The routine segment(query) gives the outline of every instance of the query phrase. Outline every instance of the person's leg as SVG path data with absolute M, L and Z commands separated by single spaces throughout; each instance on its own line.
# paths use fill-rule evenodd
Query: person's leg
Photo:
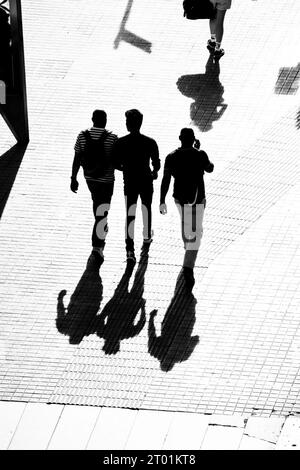
M 179 201 L 175 199 L 175 203 L 179 213 L 180 219 L 181 236 L 183 241 L 184 247 L 185 250 L 186 246 L 185 233 L 184 224 L 184 219 L 183 215 L 184 211 L 184 205 L 180 204 L 180 202 Z
M 153 182 L 145 184 L 140 193 L 141 200 L 142 206 L 143 230 L 143 237 L 145 241 L 150 241 L 152 238 L 152 210 L 151 205 L 152 207 L 153 189 Z
M 203 200 L 203 203 L 191 206 L 185 205 L 183 213 L 184 225 L 184 234 L 186 242 L 185 245 L 185 254 L 183 263 L 183 267 L 192 269 L 194 268 L 203 233 L 203 221 L 205 204 L 205 200 Z
M 223 7 L 225 9 L 219 9 L 217 6 L 216 14 L 215 18 L 211 19 L 209 23 L 210 27 L 211 37 L 208 41 L 207 46 L 211 53 L 217 51 L 216 55 L 221 57 L 224 53 L 224 51 L 221 47 L 221 43 L 223 38 L 224 30 L 224 20 L 227 9 Z
M 98 252 L 103 257 L 103 250 L 105 245 L 105 241 L 108 230 L 107 219 L 108 213 L 113 192 L 114 184 L 112 183 L 103 183 L 91 181 L 87 181 L 87 184 L 90 191 L 93 203 L 93 212 L 95 219 L 92 234 L 92 244 L 93 250 Z
M 215 38 L 216 44 L 221 44 L 224 32 L 224 21 L 225 15 L 227 10 L 221 10 L 217 9 L 216 16 L 215 18 L 210 20 L 210 27 L 211 35 Z
M 131 188 L 130 190 L 126 188 L 125 191 L 125 201 L 126 211 L 125 234 L 125 242 L 127 254 L 129 251 L 134 253 L 134 229 L 136 212 L 136 208 L 138 196 L 138 192 L 136 188 Z
M 185 253 L 182 267 L 183 269 L 183 274 L 186 285 L 191 290 L 195 282 L 193 273 L 193 269 L 195 262 L 197 254 L 196 250 L 187 250 L 188 244 L 190 241 L 192 229 L 192 219 L 191 221 L 192 212 L 190 206 L 181 205 L 178 200 L 174 200 L 180 216 L 181 234 L 184 246 Z

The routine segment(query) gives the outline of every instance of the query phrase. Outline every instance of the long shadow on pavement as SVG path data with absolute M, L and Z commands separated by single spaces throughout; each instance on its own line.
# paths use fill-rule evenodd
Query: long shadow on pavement
M 126 27 L 127 21 L 128 21 L 133 4 L 133 0 L 128 0 L 124 15 L 120 26 L 118 34 L 114 42 L 114 49 L 118 48 L 121 41 L 126 42 L 144 51 L 144 52 L 151 53 L 152 43 L 130 31 Z
M 17 143 L 6 152 L 0 156 L 0 219 L 2 215 L 17 174 L 26 150 L 28 144 Z
M 149 246 L 142 248 L 140 259 L 135 275 L 132 287 L 129 292 L 129 283 L 133 270 L 133 266 L 127 265 L 126 269 L 110 301 L 105 305 L 96 321 L 96 332 L 98 336 L 104 339 L 103 351 L 107 354 L 116 354 L 120 349 L 120 344 L 122 340 L 132 338 L 140 333 L 145 325 L 146 319 L 145 306 L 146 302 L 143 297 L 144 291 L 144 280 L 147 267 L 148 266 Z
M 84 337 L 94 333 L 95 318 L 99 310 L 102 299 L 103 291 L 102 281 L 99 272 L 99 266 L 98 262 L 94 261 L 92 256 L 90 256 L 85 270 L 70 299 L 68 307 L 64 306 L 64 297 L 67 293 L 65 289 L 58 294 L 57 311 L 56 326 L 59 332 L 65 335 L 68 335 L 70 344 L 79 344 Z
M 219 62 L 214 63 L 212 54 L 210 56 L 206 65 L 206 70 L 204 74 L 186 75 L 180 77 L 177 82 L 177 87 L 182 94 L 194 100 L 195 101 L 191 104 L 190 115 L 192 120 L 195 124 L 202 132 L 206 132 L 213 128 L 212 127 L 213 122 L 221 118 L 228 105 L 224 103 L 223 95 L 224 91 L 224 88 L 219 79 L 220 71 L 220 67 Z
M 191 355 L 199 341 L 199 335 L 192 336 L 194 326 L 196 318 L 195 308 L 197 301 L 193 294 L 189 290 L 185 288 L 185 282 L 181 272 L 177 280 L 173 297 L 168 308 L 161 325 L 161 335 L 157 337 L 154 319 L 158 310 L 151 311 L 148 329 L 148 347 L 149 353 L 160 361 L 161 370 L 167 372 L 171 370 L 176 363 L 186 361 Z

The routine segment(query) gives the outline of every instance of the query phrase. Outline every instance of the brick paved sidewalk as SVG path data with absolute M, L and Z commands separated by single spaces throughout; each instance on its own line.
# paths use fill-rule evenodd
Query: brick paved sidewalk
M 32 0 L 23 4 L 23 12 L 31 140 L 24 156 L 11 153 L 0 159 L 1 181 L 11 181 L 18 171 L 1 219 L 0 400 L 39 404 L 78 405 L 187 413 L 266 418 L 271 416 L 280 420 L 299 413 L 299 199 L 299 64 L 292 44 L 297 44 L 300 7 L 295 1 L 233 2 L 232 9 L 227 13 L 223 45 L 227 52 L 218 65 L 211 64 L 206 46 L 208 27 L 207 21 L 189 22 L 181 16 L 181 3 L 161 1 L 160 8 L 145 1 L 115 0 L 113 10 L 109 1 L 84 0 L 45 3 Z M 99 273 L 87 266 L 92 218 L 90 198 L 82 176 L 78 195 L 74 195 L 68 188 L 74 141 L 80 129 L 89 126 L 91 112 L 96 106 L 108 111 L 108 127 L 121 135 L 125 134 L 124 111 L 134 106 L 145 113 L 143 131 L 158 140 L 162 158 L 178 145 L 178 133 L 181 127 L 192 126 L 215 165 L 215 172 L 206 178 L 208 204 L 205 216 L 203 241 L 197 262 L 194 295 L 179 295 L 175 288 L 182 260 L 178 215 L 170 196 L 168 201 L 169 213 L 163 219 L 158 210 L 159 179 L 156 184 L 153 207 L 155 234 L 147 265 L 139 264 L 130 280 L 126 307 L 121 315 L 119 329 L 127 327 L 136 302 L 145 300 L 146 324 L 139 334 L 122 342 L 116 355 L 104 354 L 104 337 L 90 329 L 105 307 L 113 315 L 113 306 L 123 305 L 116 289 L 125 270 L 124 229 L 124 209 L 121 174 L 117 174 L 110 218 L 105 262 Z M 174 317 L 172 348 L 167 343 L 159 357 L 152 356 L 149 347 L 149 315 L 152 310 L 158 310 L 154 322 L 157 335 L 166 312 Z M 15 142 L 1 121 L 0 152 L 4 153 Z M 129 16 L 119 35 L 122 19 L 128 6 Z M 136 236 L 141 232 L 141 219 L 137 219 Z
M 283 417 L 257 417 L 210 415 L 187 413 L 109 408 L 35 403 L 7 402 L 0 402 L 0 449 L 15 450 L 160 450 L 238 450 L 300 450 L 300 418 L 295 416 Z

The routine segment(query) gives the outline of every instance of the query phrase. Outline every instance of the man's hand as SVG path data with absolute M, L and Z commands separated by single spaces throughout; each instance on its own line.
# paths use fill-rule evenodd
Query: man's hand
M 164 215 L 167 213 L 167 207 L 166 203 L 161 203 L 159 207 L 160 213 Z
M 152 172 L 152 176 L 153 180 L 156 180 L 158 177 L 158 172 L 153 170 Z
M 150 315 L 151 316 L 149 317 L 153 319 L 157 314 L 158 310 L 156 308 L 155 310 L 151 311 Z
M 198 150 L 199 150 L 200 146 L 200 141 L 197 139 L 195 139 L 194 144 L 194 148 Z
M 77 193 L 77 192 L 79 185 L 79 184 L 76 178 L 72 177 L 71 176 L 71 181 L 70 188 L 72 192 Z

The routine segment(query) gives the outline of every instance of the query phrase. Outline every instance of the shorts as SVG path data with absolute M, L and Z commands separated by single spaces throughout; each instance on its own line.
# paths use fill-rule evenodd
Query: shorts
M 226 10 L 231 8 L 231 1 L 233 0 L 210 0 L 213 5 L 219 10 Z

